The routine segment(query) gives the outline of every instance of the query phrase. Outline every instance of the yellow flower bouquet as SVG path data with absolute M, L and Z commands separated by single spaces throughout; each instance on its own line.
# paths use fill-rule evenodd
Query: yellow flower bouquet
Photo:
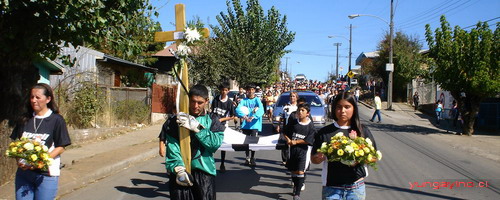
M 21 139 L 14 141 L 9 144 L 9 148 L 7 149 L 5 154 L 9 157 L 17 158 L 21 159 L 18 161 L 28 165 L 32 166 L 35 168 L 40 169 L 47 172 L 49 166 L 53 160 L 48 153 L 48 148 L 40 143 L 36 141 L 30 140 L 23 136 Z
M 376 170 L 378 169 L 376 162 L 382 159 L 382 153 L 374 148 L 372 142 L 369 138 L 357 137 L 356 131 L 350 131 L 349 137 L 345 137 L 343 133 L 338 133 L 331 138 L 330 145 L 324 142 L 321 147 L 318 151 L 324 154 L 327 158 L 329 162 L 339 161 L 344 164 L 349 166 L 353 166 L 357 164 L 366 164 L 372 167 Z

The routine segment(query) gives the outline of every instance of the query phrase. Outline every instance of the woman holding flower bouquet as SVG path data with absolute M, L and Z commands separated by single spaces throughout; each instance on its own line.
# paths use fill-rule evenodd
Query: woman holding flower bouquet
M 365 191 L 364 179 L 367 175 L 367 169 L 365 164 L 376 167 L 375 162 L 381 159 L 381 155 L 376 149 L 375 141 L 371 133 L 368 128 L 361 125 L 359 118 L 358 109 L 354 95 L 348 92 L 338 94 L 333 103 L 332 108 L 334 123 L 319 130 L 315 137 L 312 153 L 311 161 L 315 164 L 323 163 L 322 181 L 323 179 L 322 199 L 365 199 L 366 196 Z
M 15 185 L 16 193 L 16 199 L 55 199 L 58 187 L 58 177 L 60 174 L 60 156 L 64 151 L 66 146 L 71 144 L 65 121 L 62 116 L 58 114 L 58 110 L 54 100 L 53 91 L 48 84 L 38 83 L 30 89 L 30 100 L 27 106 L 27 112 L 23 117 L 21 122 L 15 127 L 11 137 L 13 140 L 17 140 L 10 145 L 11 148 L 7 151 L 8 155 L 17 159 L 19 168 L 16 173 Z M 16 146 L 16 144 L 24 144 L 20 146 Z

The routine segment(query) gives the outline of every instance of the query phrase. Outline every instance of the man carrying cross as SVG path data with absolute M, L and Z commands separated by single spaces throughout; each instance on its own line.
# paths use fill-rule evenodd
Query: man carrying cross
M 181 112 L 166 121 L 163 126 L 161 134 L 166 136 L 166 169 L 170 172 L 170 198 L 173 200 L 179 199 L 186 200 L 208 200 L 216 198 L 215 181 L 216 169 L 213 155 L 221 145 L 224 137 L 223 132 L 225 128 L 219 121 L 218 115 L 206 113 L 205 106 L 209 102 L 208 95 L 208 89 L 202 85 L 194 85 L 189 92 L 189 114 Z M 181 155 L 181 149 L 179 141 L 179 129 L 185 129 L 190 130 L 191 168 L 191 174 L 186 169 L 185 164 Z
M 188 67 L 185 58 L 180 59 L 181 71 L 180 77 L 176 74 L 180 80 L 183 89 L 178 92 L 179 99 L 177 107 L 180 112 L 165 123 L 160 134 L 160 139 L 164 142 L 163 135 L 167 142 L 166 147 L 166 168 L 170 173 L 170 199 L 196 200 L 200 199 L 207 200 L 216 198 L 215 191 L 215 178 L 216 172 L 213 154 L 220 146 L 222 142 L 224 126 L 220 124 L 218 117 L 207 114 L 205 106 L 208 102 L 208 91 L 206 87 L 202 85 L 194 85 L 188 93 L 186 86 L 189 86 L 188 81 Z M 186 35 L 188 31 L 185 26 L 185 6 L 182 4 L 175 4 L 176 24 L 176 31 L 159 32 L 155 33 L 155 42 L 176 41 L 179 50 L 183 39 L 191 40 Z M 203 31 L 203 37 L 208 37 L 209 31 L 205 28 Z

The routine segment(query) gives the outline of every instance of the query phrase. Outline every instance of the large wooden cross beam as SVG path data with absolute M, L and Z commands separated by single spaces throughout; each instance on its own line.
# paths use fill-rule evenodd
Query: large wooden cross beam
M 184 38 L 184 32 L 186 27 L 185 10 L 185 4 L 176 4 L 175 7 L 176 31 L 156 32 L 155 35 L 154 42 L 162 42 L 175 41 L 176 45 L 178 46 Z M 190 131 L 185 128 L 179 128 L 179 138 L 181 153 L 181 155 L 187 171 L 191 173 L 191 159 L 190 136 Z M 179 106 L 177 109 L 180 112 L 189 113 L 189 99 L 187 91 L 181 89 L 180 93 Z M 182 68 L 180 76 L 181 81 L 184 86 L 189 87 L 188 76 L 188 69 L 187 62 L 182 62 Z M 203 37 L 209 37 L 209 32 L 208 28 L 204 28 L 203 33 Z

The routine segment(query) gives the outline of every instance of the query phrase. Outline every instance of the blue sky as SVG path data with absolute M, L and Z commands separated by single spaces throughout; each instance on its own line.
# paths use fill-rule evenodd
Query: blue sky
M 284 56 L 288 58 L 288 69 L 294 75 L 300 73 L 305 74 L 310 79 L 325 81 L 328 73 L 335 70 L 336 60 L 336 48 L 333 43 L 343 43 L 339 48 L 339 66 L 343 67 L 342 74 L 346 74 L 348 66 L 349 39 L 349 25 L 352 24 L 352 68 L 356 68 L 355 59 L 363 52 L 375 51 L 379 42 L 389 27 L 385 22 L 376 18 L 366 16 L 350 19 L 346 16 L 353 14 L 364 14 L 375 15 L 389 22 L 390 14 L 390 0 L 313 0 L 309 1 L 301 0 L 259 0 L 265 12 L 274 5 L 282 15 L 287 15 L 288 29 L 297 33 L 295 39 L 287 48 L 291 53 Z M 425 49 L 427 45 L 425 39 L 425 24 L 429 23 L 434 31 L 439 25 L 439 18 L 442 14 L 446 15 L 448 22 L 453 26 L 457 25 L 463 28 L 473 25 L 480 21 L 493 20 L 488 22 L 490 25 L 500 21 L 500 0 L 394 0 L 394 17 L 395 31 L 402 31 L 407 34 L 419 38 Z M 162 25 L 163 31 L 175 30 L 175 19 L 174 8 L 175 4 L 181 3 L 186 5 L 186 20 L 193 20 L 196 15 L 206 24 L 219 25 L 215 18 L 221 12 L 227 13 L 226 0 L 150 0 L 157 8 L 160 15 L 158 19 Z M 285 69 L 285 58 L 283 58 L 281 68 Z M 246 1 L 242 0 L 242 4 L 246 6 Z M 332 38 L 327 36 L 339 36 Z M 494 29 L 494 25 L 489 27 Z

